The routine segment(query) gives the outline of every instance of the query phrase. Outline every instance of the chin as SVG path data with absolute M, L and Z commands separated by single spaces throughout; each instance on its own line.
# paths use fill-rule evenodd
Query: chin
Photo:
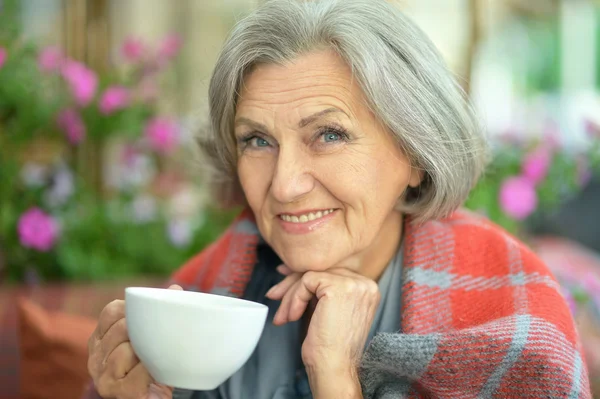
M 323 251 L 317 248 L 313 251 L 299 250 L 288 250 L 276 251 L 284 263 L 292 270 L 296 272 L 319 271 L 324 271 L 332 267 L 338 263 L 337 257 L 332 257 L 332 253 Z

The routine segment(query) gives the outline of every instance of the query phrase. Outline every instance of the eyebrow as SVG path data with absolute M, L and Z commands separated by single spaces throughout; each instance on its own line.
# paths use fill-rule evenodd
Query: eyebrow
M 314 114 L 304 118 L 302 118 L 298 124 L 299 128 L 303 128 L 312 123 L 316 120 L 323 116 L 331 113 L 335 113 L 339 112 L 344 113 L 344 112 L 337 108 L 333 107 L 318 112 Z M 244 117 L 240 117 L 235 119 L 235 125 L 246 125 L 254 129 L 266 132 L 269 130 L 265 125 Z
M 327 114 L 339 112 L 344 112 L 340 110 L 337 108 L 333 107 L 321 111 L 302 119 L 301 120 L 298 125 L 301 128 L 305 127 L 310 124 L 312 123 L 319 118 Z

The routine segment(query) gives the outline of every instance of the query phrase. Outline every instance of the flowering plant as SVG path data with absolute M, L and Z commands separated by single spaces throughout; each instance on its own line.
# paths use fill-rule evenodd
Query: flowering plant
M 560 205 L 583 189 L 594 176 L 600 175 L 600 126 L 588 120 L 585 125 L 590 140 L 583 149 L 575 149 L 562 145 L 555 130 L 550 128 L 541 138 L 525 140 L 512 136 L 505 136 L 495 144 L 492 161 L 485 174 L 472 192 L 466 203 L 466 207 L 482 213 L 513 234 L 521 235 L 526 234 L 528 223 L 536 218 L 553 211 Z
M 85 63 L 68 56 L 57 46 L 41 48 L 23 41 L 15 24 L 18 1 L 6 1 L 0 14 L 0 182 L 0 281 L 4 278 L 14 281 L 110 279 L 141 274 L 167 275 L 222 232 L 234 214 L 203 207 L 203 193 L 197 190 L 181 165 L 173 166 L 182 147 L 182 129 L 176 117 L 159 111 L 161 79 L 177 55 L 182 44 L 177 35 L 168 35 L 155 48 L 137 38 L 129 38 L 121 45 L 118 63 L 122 68 L 113 68 L 101 73 Z M 99 158 L 109 158 L 90 173 L 90 149 Z M 100 184 L 89 176 L 100 174 Z

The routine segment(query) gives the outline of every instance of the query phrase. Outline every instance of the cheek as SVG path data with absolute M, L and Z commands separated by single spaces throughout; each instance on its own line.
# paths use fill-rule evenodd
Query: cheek
M 251 208 L 256 212 L 262 205 L 265 201 L 272 175 L 268 160 L 259 158 L 241 157 L 238 162 L 237 170 L 239 181 L 247 201 Z
M 324 163 L 320 165 L 320 180 L 327 190 L 340 201 L 347 204 L 351 208 L 359 210 L 364 214 L 374 214 L 388 211 L 395 206 L 396 202 L 408 185 L 410 167 L 403 159 L 387 154 L 362 154 L 353 152 L 330 163 Z

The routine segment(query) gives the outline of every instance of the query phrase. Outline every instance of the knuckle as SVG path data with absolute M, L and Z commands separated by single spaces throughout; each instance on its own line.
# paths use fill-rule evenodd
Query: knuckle
M 105 308 L 107 315 L 112 316 L 117 316 L 121 314 L 124 308 L 124 301 L 122 300 L 118 300 L 118 299 L 110 302 Z
M 368 280 L 365 285 L 365 289 L 367 293 L 373 296 L 379 296 L 380 294 L 379 288 L 377 284 L 372 280 Z
M 115 315 L 118 309 L 118 304 L 114 303 L 117 301 L 112 301 L 103 308 L 99 316 L 99 323 L 100 327 L 105 327 L 104 323 L 105 324 L 110 320 L 113 315 Z
M 359 289 L 360 287 L 358 283 L 355 280 L 351 279 L 345 279 L 345 281 L 343 285 L 342 286 L 344 290 L 345 293 L 350 294 L 356 293 Z

